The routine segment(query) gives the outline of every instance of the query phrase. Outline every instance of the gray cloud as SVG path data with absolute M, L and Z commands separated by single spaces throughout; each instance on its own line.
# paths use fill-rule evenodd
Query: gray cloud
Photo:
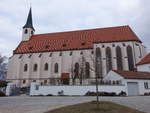
M 125 25 L 130 25 L 131 27 L 140 38 L 147 47 L 150 48 L 149 40 L 150 31 L 149 33 L 150 25 L 149 21 L 150 19 L 149 13 L 150 7 L 150 1 L 146 0 L 91 0 L 31 0 L 32 4 L 33 16 L 34 22 L 34 26 L 36 30 L 36 33 L 57 32 L 63 31 L 83 29 L 87 29 L 96 28 Z M 0 29 L 0 51 L 5 55 L 10 56 L 21 40 L 22 26 L 25 24 L 29 7 L 27 0 L 14 0 L 10 4 L 10 0 L 0 0 L 0 25 L 2 26 Z

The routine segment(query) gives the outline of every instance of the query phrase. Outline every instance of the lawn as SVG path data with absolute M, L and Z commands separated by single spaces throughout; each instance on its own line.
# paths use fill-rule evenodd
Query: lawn
M 145 112 L 141 112 L 127 107 L 120 105 L 109 102 L 100 102 L 99 105 L 99 109 L 97 106 L 96 102 L 87 102 L 89 103 L 84 103 L 80 104 L 72 105 L 65 107 L 64 107 L 57 109 L 47 112 L 45 113 L 143 113 Z

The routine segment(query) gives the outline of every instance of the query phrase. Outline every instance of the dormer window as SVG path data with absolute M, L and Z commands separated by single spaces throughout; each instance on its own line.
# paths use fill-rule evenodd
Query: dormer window
M 84 42 L 82 42 L 81 45 L 83 46 L 87 43 Z
M 64 44 L 61 46 L 65 47 L 68 45 Z
M 26 35 L 28 32 L 28 30 L 26 28 L 24 32 Z
M 49 48 L 49 45 L 46 45 L 45 47 L 46 49 Z
M 28 48 L 29 50 L 33 50 L 31 49 L 34 47 L 30 46 Z

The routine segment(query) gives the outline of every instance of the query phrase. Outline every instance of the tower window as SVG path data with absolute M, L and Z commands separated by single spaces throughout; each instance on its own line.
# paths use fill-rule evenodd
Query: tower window
M 33 34 L 33 31 L 31 31 L 31 34 Z
M 28 30 L 26 28 L 24 32 L 26 35 L 28 32 Z

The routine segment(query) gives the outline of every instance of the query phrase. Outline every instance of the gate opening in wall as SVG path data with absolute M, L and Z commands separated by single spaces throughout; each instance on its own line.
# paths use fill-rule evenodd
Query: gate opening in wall
M 69 85 L 69 73 L 62 73 L 61 76 L 61 80 L 63 85 Z

